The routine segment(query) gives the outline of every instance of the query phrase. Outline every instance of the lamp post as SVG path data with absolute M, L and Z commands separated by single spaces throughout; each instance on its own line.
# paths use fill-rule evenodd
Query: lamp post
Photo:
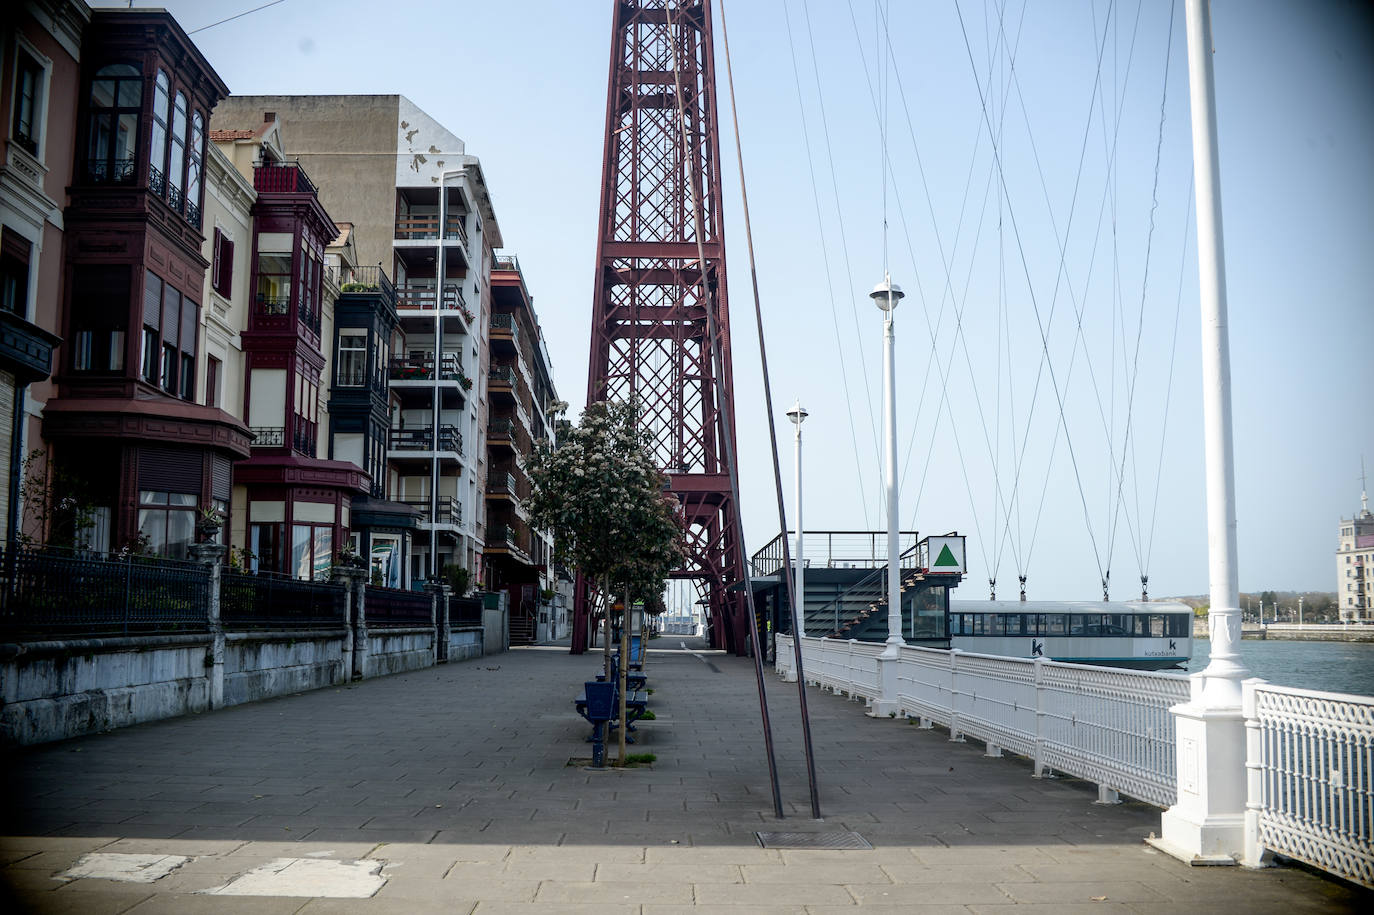
M 804 609 L 805 605 L 804 588 L 804 533 L 802 509 L 802 424 L 809 414 L 801 405 L 798 399 L 786 414 L 795 426 L 794 442 L 796 539 L 793 558 L 794 566 L 794 600 L 792 608 L 792 630 L 794 638 L 805 637 Z
M 893 659 L 900 657 L 900 649 L 904 646 L 900 600 L 899 540 L 898 527 L 898 488 L 896 462 L 896 397 L 894 353 L 894 311 L 904 294 L 898 285 L 891 283 L 890 275 L 885 274 L 884 280 L 869 294 L 884 315 L 884 429 L 886 460 L 887 533 L 888 573 L 888 637 L 881 657 Z

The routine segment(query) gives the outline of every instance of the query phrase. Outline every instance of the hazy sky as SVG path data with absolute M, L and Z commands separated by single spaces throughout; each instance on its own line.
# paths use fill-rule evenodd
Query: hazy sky
M 1109 568 L 1114 599 L 1138 595 L 1142 567 L 1155 597 L 1207 591 L 1198 299 L 1183 2 L 976 3 L 971 0 L 726 0 L 736 88 L 776 405 L 790 512 L 792 479 L 791 427 L 780 414 L 799 396 L 805 405 L 807 530 L 881 528 L 881 319 L 866 295 L 887 268 L 908 293 L 896 316 L 903 527 L 967 534 L 970 574 L 957 596 L 984 598 L 994 568 L 1000 597 L 1015 597 L 1017 574 L 1027 574 L 1031 599 L 1094 599 Z M 1359 509 L 1361 455 L 1374 467 L 1374 19 L 1362 2 L 1218 0 L 1212 4 L 1230 317 L 1241 589 L 1333 589 L 1337 519 Z M 579 410 L 584 398 L 611 9 L 608 2 L 287 1 L 192 35 L 234 93 L 402 93 L 460 136 L 483 162 L 508 251 L 518 254 L 544 327 L 561 395 Z M 746 536 L 752 552 L 777 532 L 728 94 L 721 103 L 732 323 Z M 253 0 L 166 0 L 188 32 L 260 5 Z M 725 60 L 718 5 L 716 42 L 722 84 Z M 881 162 L 885 145 L 892 165 L 885 190 Z

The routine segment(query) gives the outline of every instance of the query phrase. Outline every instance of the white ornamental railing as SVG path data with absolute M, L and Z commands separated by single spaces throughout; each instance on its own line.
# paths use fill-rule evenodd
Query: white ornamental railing
M 1243 706 L 1247 730 L 1247 759 L 1246 864 L 1260 864 L 1271 853 L 1286 855 L 1370 888 L 1374 883 L 1374 698 L 1285 688 L 1254 680 L 1244 683 Z
M 993 756 L 1004 748 L 1033 759 L 1037 777 L 1053 770 L 1097 782 L 1102 800 L 1112 800 L 1117 791 L 1167 808 L 1177 799 L 1173 720 L 1168 708 L 1188 700 L 1190 691 L 1188 676 L 1114 669 L 923 648 L 905 647 L 897 666 L 895 696 L 882 697 L 877 657 L 883 645 L 804 637 L 803 651 L 806 679 L 851 695 L 889 699 L 897 713 L 948 726 L 953 740 L 968 735 L 984 741 Z M 790 636 L 778 636 L 777 670 L 784 675 L 792 674 L 793 652 Z

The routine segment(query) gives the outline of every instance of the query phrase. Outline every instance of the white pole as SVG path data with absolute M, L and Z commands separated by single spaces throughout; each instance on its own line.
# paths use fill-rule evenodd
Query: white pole
M 1301 595 L 1298 600 L 1298 623 L 1301 628 L 1303 624 L 1303 598 Z
M 885 326 L 884 373 L 886 408 L 884 422 L 886 461 L 888 602 L 888 635 L 884 656 L 897 657 L 905 643 L 902 634 L 902 612 L 900 603 L 899 532 L 899 497 L 897 473 L 896 416 L 896 398 L 894 357 L 895 341 L 893 308 L 889 307 L 886 314 Z
M 1241 681 L 1249 672 L 1239 658 L 1240 616 L 1238 601 L 1237 546 L 1227 311 L 1210 13 L 1208 0 L 1186 0 L 1192 133 L 1194 152 L 1202 341 L 1205 465 L 1209 569 L 1211 660 L 1204 672 L 1202 704 L 1209 708 L 1241 706 Z
M 793 558 L 795 565 L 794 592 L 796 603 L 793 616 L 794 624 L 794 637 L 805 637 L 804 539 L 802 488 L 802 443 L 801 418 L 805 415 L 798 400 L 794 408 L 800 415 L 795 424 L 794 450 L 795 464 L 795 507 L 796 529 L 795 550 Z

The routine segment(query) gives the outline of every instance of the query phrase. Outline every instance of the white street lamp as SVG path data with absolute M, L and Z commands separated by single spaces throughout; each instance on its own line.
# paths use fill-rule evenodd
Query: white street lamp
M 888 585 L 888 637 L 881 657 L 894 659 L 900 657 L 900 650 L 904 645 L 900 599 L 899 539 L 898 528 L 898 498 L 896 429 L 896 397 L 894 351 L 894 311 L 903 294 L 899 286 L 891 282 L 890 275 L 885 273 L 884 279 L 869 295 L 884 314 L 884 431 L 886 458 Z
M 795 426 L 794 445 L 795 480 L 795 516 L 796 530 L 795 551 L 793 555 L 794 569 L 794 598 L 792 610 L 792 628 L 794 638 L 805 637 L 804 556 L 804 532 L 802 510 L 802 440 L 801 425 L 809 414 L 801 405 L 798 399 L 786 414 Z

